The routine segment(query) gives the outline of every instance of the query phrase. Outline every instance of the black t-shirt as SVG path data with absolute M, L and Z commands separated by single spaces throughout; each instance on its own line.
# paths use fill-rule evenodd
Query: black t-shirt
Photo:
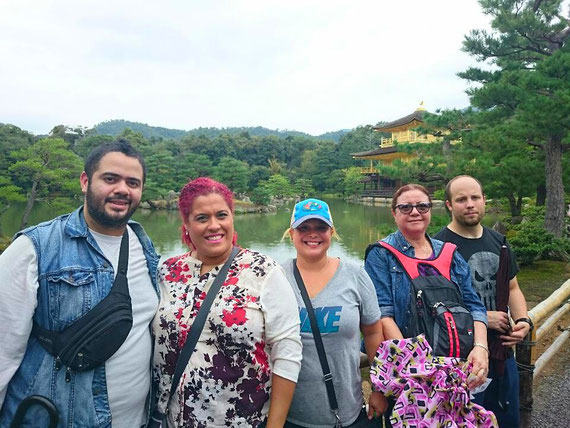
M 451 242 L 457 245 L 459 252 L 468 263 L 471 271 L 473 285 L 475 290 L 488 310 L 496 310 L 495 296 L 496 294 L 496 273 L 498 272 L 500 251 L 503 241 L 504 236 L 493 230 L 483 226 L 483 235 L 479 238 L 465 238 L 445 227 L 433 237 L 444 242 Z M 509 258 L 509 279 L 514 278 L 518 272 L 519 268 L 513 253 L 507 243 Z

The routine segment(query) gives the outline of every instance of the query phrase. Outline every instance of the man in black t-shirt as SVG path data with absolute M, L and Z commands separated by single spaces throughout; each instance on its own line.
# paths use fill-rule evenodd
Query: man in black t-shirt
M 507 242 L 509 261 L 509 298 L 508 303 L 510 314 L 496 309 L 496 277 L 499 266 L 499 257 L 504 236 L 480 224 L 485 212 L 485 197 L 480 182 L 473 177 L 462 175 L 454 178 L 446 185 L 446 205 L 452 216 L 452 222 L 437 234 L 434 238 L 456 244 L 460 253 L 468 263 L 471 269 L 473 285 L 487 309 L 488 329 L 497 331 L 503 346 L 509 347 L 508 356 L 504 364 L 504 375 L 499 377 L 498 370 L 491 363 L 489 377 L 493 380 L 485 391 L 476 395 L 475 401 L 495 413 L 501 427 L 519 427 L 519 382 L 516 364 L 511 347 L 523 339 L 533 326 L 527 312 L 526 301 L 518 283 L 516 275 L 519 269 L 514 256 Z M 516 321 L 511 325 L 511 318 Z

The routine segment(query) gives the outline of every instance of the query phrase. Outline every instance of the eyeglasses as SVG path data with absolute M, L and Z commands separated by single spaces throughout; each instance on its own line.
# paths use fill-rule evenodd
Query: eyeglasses
M 433 203 L 429 202 L 421 202 L 423 203 L 413 204 L 400 204 L 396 206 L 397 210 L 398 208 L 402 214 L 409 214 L 413 211 L 413 207 L 417 209 L 418 213 L 423 214 L 427 213 L 431 208 Z

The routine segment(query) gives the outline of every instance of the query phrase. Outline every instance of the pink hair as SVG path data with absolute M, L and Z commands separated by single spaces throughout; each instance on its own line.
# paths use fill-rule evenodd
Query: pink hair
M 210 194 L 215 193 L 222 196 L 233 214 L 234 212 L 234 193 L 225 185 L 208 177 L 198 177 L 185 185 L 181 190 L 178 203 L 180 215 L 182 216 L 182 243 L 193 249 L 195 248 L 192 242 L 184 224 L 188 217 L 195 199 L 200 196 L 206 196 Z M 236 246 L 237 240 L 237 232 L 234 231 L 234 235 L 231 243 Z

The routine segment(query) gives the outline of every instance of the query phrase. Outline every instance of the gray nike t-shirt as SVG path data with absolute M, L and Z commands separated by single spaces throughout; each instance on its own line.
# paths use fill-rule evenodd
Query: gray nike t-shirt
M 381 316 L 373 284 L 363 267 L 353 262 L 346 261 L 341 259 L 337 271 L 329 282 L 311 301 L 314 309 L 333 377 L 333 382 L 338 403 L 340 418 L 343 426 L 351 424 L 359 415 L 363 402 L 360 368 L 360 324 L 369 325 L 379 320 Z M 311 428 L 329 428 L 335 425 L 335 418 L 331 412 L 321 367 L 318 356 L 305 306 L 293 275 L 293 260 L 288 260 L 283 266 L 288 280 L 292 284 L 298 304 L 301 324 L 301 338 L 303 346 L 303 354 L 301 370 L 288 416 L 290 422 Z

